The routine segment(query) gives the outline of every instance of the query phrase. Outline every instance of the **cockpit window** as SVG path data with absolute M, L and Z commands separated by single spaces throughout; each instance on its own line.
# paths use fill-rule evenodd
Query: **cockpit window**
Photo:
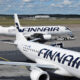
M 71 31 L 69 28 L 65 28 L 65 30 L 70 30 Z

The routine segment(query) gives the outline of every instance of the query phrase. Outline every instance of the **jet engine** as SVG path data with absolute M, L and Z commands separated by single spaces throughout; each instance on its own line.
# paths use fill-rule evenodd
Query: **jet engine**
M 46 40 L 50 40 L 51 39 L 51 35 L 50 35 L 46 34 L 48 35 L 43 35 L 43 39 Z
M 33 69 L 30 74 L 30 76 L 31 80 L 49 80 L 49 74 L 45 71 L 42 70 L 38 68 L 37 69 Z

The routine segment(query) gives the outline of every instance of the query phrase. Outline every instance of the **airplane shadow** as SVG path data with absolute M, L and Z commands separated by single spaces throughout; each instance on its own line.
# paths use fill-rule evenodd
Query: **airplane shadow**
M 80 79 L 74 77 L 70 77 L 62 76 L 51 73 L 49 73 L 50 77 L 50 80 L 80 80 Z
M 19 50 L 16 50 L 12 51 L 0 51 L 0 61 L 6 61 L 4 60 L 11 61 L 23 62 L 27 61 L 27 59 Z
M 72 77 L 65 77 L 53 74 L 50 74 L 50 78 L 51 76 L 50 80 L 80 80 L 80 79 Z M 29 76 L 17 76 L 19 77 L 15 76 L 17 77 L 0 77 L 0 80 L 31 80 Z
M 0 77 L 0 80 L 31 80 L 29 76 L 20 76 L 18 77 Z
M 64 48 L 67 49 L 80 52 L 80 47 L 68 47 Z

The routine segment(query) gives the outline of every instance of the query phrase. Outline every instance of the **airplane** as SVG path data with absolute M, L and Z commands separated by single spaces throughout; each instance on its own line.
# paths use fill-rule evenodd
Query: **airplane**
M 48 72 L 47 71 L 47 70 L 51 70 L 52 71 L 53 69 L 53 73 L 59 75 L 64 76 L 75 77 L 80 78 L 80 52 L 73 51 L 65 49 L 59 48 L 44 44 L 34 42 L 26 40 L 27 39 L 23 36 L 22 31 L 20 28 L 20 25 L 17 14 L 14 14 L 15 21 L 16 31 L 16 39 L 14 43 L 17 47 L 22 53 L 23 54 L 28 58 L 33 61 L 34 61 L 34 63 L 22 62 L 14 62 L 0 61 L 0 64 L 7 65 L 11 65 L 22 66 L 20 65 L 25 66 L 27 66 L 30 70 L 31 71 L 30 76 L 31 80 L 50 80 L 50 77 Z
M 52 36 L 57 36 L 56 39 L 62 36 L 64 36 L 64 40 L 66 40 L 68 35 L 69 39 L 73 38 L 75 36 L 71 33 L 73 32 L 68 28 L 64 26 L 28 26 L 26 27 L 21 27 L 23 34 L 28 40 L 34 40 L 35 39 L 37 41 L 46 41 L 52 39 Z M 14 36 L 16 35 L 16 28 L 13 26 L 8 27 L 4 27 L 0 26 L 0 35 Z

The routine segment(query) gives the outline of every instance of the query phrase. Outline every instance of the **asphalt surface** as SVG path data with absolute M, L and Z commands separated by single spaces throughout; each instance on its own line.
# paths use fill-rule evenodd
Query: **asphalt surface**
M 12 66 L 4 65 L 0 65 L 0 80 L 30 80 L 30 76 L 29 78 L 30 73 L 26 67 L 22 66 Z M 5 43 L 0 42 L 0 60 L 2 61 L 6 60 L 7 61 L 13 61 L 26 62 L 27 60 L 27 58 L 18 50 L 16 46 L 7 44 Z M 59 42 L 63 42 L 64 46 L 64 48 L 76 51 L 79 51 L 80 53 L 80 27 L 78 26 L 76 27 L 71 27 L 71 29 L 75 35 L 76 40 L 61 41 L 57 41 Z M 60 76 L 53 74 L 51 74 L 51 80 L 72 80 L 70 79 L 74 80 L 78 80 L 80 79 L 74 78 L 72 78 Z M 0 36 L 0 40 L 4 40 L 2 39 L 7 40 L 5 39 L 15 40 L 15 37 Z M 53 41 L 45 43 L 49 45 L 50 44 L 56 43 L 55 42 L 55 41 Z

